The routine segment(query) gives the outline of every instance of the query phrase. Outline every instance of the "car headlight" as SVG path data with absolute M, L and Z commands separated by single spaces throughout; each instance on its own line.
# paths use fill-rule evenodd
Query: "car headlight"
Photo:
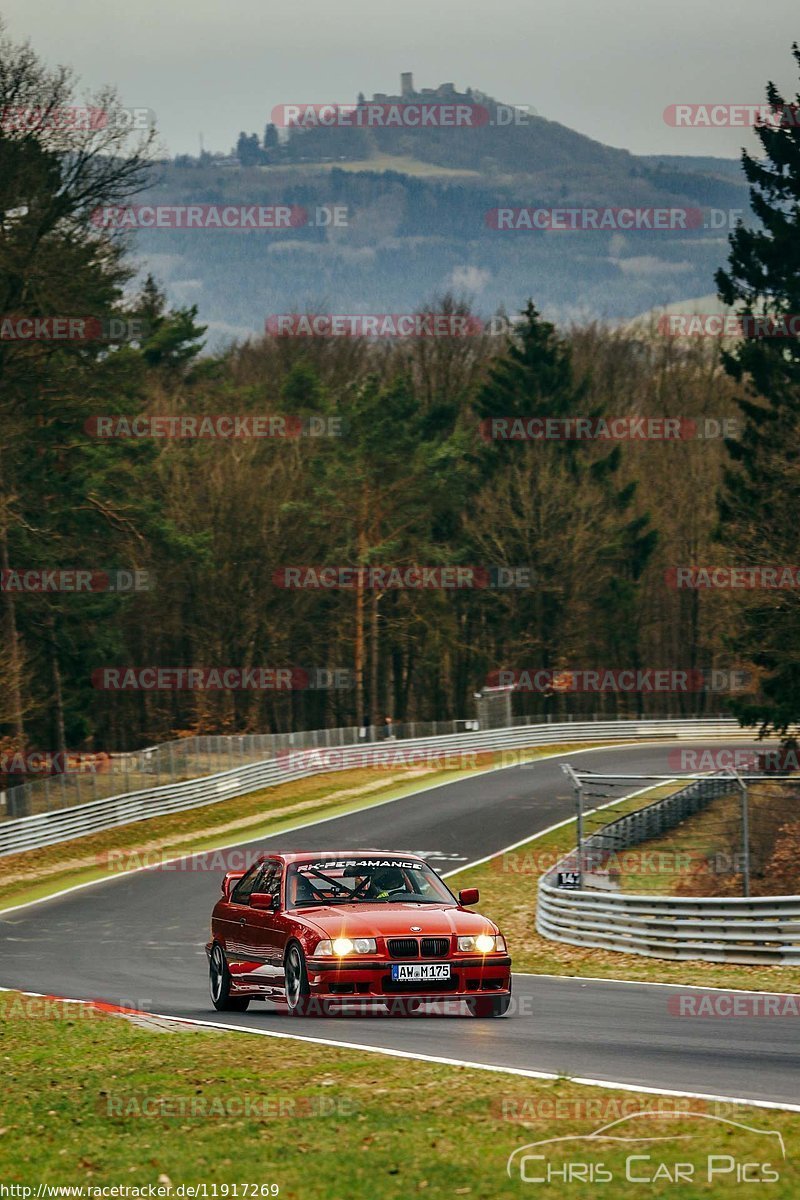
M 480 934 L 476 936 L 459 936 L 458 941 L 458 949 L 462 952 L 476 952 L 482 954 L 487 954 L 493 952 L 506 952 L 506 944 L 504 938 L 500 935 Z
M 345 937 L 341 937 L 332 941 L 327 939 L 319 942 L 314 952 L 314 956 L 329 956 L 344 957 L 352 953 L 361 954 L 371 954 L 377 952 L 377 944 L 375 939 L 367 938 L 358 938 L 352 939 Z

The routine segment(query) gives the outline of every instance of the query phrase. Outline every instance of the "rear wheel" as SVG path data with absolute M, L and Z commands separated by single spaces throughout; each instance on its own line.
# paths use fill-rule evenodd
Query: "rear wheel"
M 511 1000 L 511 996 L 502 996 L 496 997 L 488 996 L 467 999 L 467 1005 L 473 1016 L 484 1018 L 502 1017 L 508 1011 Z
M 289 1011 L 292 1015 L 299 1016 L 307 1014 L 309 1007 L 310 988 L 305 958 L 302 949 L 297 942 L 293 942 L 287 950 L 284 963 L 285 973 L 285 983 L 286 999 Z
M 217 1011 L 246 1011 L 250 1002 L 250 998 L 231 995 L 231 977 L 222 947 L 216 942 L 211 951 L 209 967 L 209 980 L 212 1003 Z

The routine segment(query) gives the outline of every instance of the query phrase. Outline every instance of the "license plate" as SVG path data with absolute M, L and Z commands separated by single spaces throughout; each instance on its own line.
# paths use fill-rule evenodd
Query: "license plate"
M 428 982 L 435 981 L 450 981 L 451 975 L 449 964 L 439 964 L 399 963 L 392 964 L 391 971 L 392 980 L 397 982 L 412 981 Z

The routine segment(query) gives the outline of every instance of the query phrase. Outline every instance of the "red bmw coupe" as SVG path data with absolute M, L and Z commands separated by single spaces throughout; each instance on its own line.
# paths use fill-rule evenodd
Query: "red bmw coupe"
M 246 872 L 228 872 L 222 883 L 222 896 L 213 909 L 208 953 L 212 1002 L 217 1010 L 245 1011 L 252 999 L 277 1001 L 295 1015 L 326 1012 L 348 1005 L 385 1006 L 396 1012 L 415 1011 L 424 1001 L 461 1000 L 476 1017 L 496 1017 L 507 1013 L 511 992 L 511 960 L 498 926 L 470 909 L 480 899 L 477 888 L 462 890 L 456 898 L 436 872 L 417 855 L 370 850 L 361 851 L 266 854 Z

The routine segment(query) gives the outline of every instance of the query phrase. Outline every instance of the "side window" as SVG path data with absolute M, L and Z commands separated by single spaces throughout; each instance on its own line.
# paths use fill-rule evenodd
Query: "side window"
M 282 871 L 279 865 L 275 865 L 271 874 L 268 874 L 261 885 L 263 891 L 267 892 L 273 896 L 273 905 L 277 908 L 280 904 L 280 900 L 282 884 Z
M 263 864 L 257 863 L 241 878 L 233 890 L 231 897 L 231 902 L 241 904 L 247 904 L 254 887 L 257 878 L 261 873 L 263 869 Z
M 253 890 L 259 893 L 263 893 L 272 894 L 273 891 L 272 884 L 278 871 L 277 866 L 273 863 L 269 863 L 264 866 L 263 871 L 256 884 Z

